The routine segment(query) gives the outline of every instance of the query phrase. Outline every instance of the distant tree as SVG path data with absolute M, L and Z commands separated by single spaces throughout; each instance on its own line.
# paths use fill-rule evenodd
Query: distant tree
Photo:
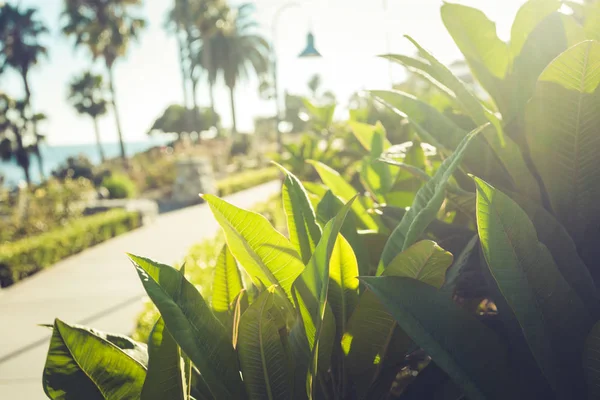
M 309 80 L 307 84 L 308 88 L 309 88 L 312 99 L 317 99 L 319 90 L 322 84 L 322 79 L 320 75 L 318 74 L 314 74 Z
M 40 43 L 40 38 L 48 33 L 48 28 L 37 18 L 37 10 L 33 8 L 21 9 L 18 5 L 0 4 L 0 73 L 7 68 L 11 68 L 21 76 L 25 93 L 23 115 L 27 124 L 32 124 L 34 139 L 31 149 L 38 159 L 40 177 L 44 178 L 43 160 L 39 146 L 39 142 L 44 138 L 38 133 L 37 124 L 42 114 L 35 114 L 31 102 L 31 88 L 29 78 L 29 74 L 32 68 L 37 65 L 41 57 L 47 55 L 47 48 Z
M 142 0 L 65 0 L 65 7 L 63 13 L 64 24 L 62 30 L 65 35 L 75 37 L 75 45 L 86 47 L 91 53 L 94 60 L 101 58 L 106 66 L 108 74 L 108 86 L 111 93 L 111 101 L 116 123 L 122 159 L 126 162 L 126 154 L 118 109 L 116 102 L 116 92 L 114 82 L 114 66 L 117 59 L 126 54 L 132 40 L 137 39 L 145 24 L 145 20 L 134 14 L 142 5 Z
M 0 157 L 3 161 L 7 161 L 13 158 L 16 160 L 17 165 L 23 169 L 25 179 L 28 185 L 31 185 L 30 170 L 30 159 L 29 155 L 31 148 L 26 142 L 32 132 L 29 128 L 29 124 L 25 116 L 26 105 L 24 101 L 15 101 L 4 93 L 0 93 Z
M 158 131 L 165 133 L 174 133 L 178 134 L 179 138 L 186 133 L 207 131 L 212 125 L 212 117 L 210 108 L 193 110 L 180 105 L 175 104 L 167 107 L 167 108 L 160 117 L 156 119 L 149 131 L 151 133 Z M 194 122 L 199 120 L 199 124 Z M 217 123 L 219 118 L 217 114 Z
M 216 78 L 216 73 L 221 73 L 230 92 L 231 110 L 233 123 L 232 132 L 237 133 L 237 124 L 234 92 L 237 85 L 241 80 L 248 79 L 251 72 L 259 76 L 267 73 L 269 69 L 270 48 L 268 42 L 254 30 L 257 25 L 253 17 L 254 6 L 250 4 L 244 4 L 231 11 L 225 26 L 209 38 L 209 46 L 202 49 L 204 59 L 206 51 L 211 51 L 211 57 L 212 65 L 205 68 Z
M 107 88 L 104 83 L 102 75 L 97 75 L 87 71 L 81 75 L 73 79 L 69 86 L 69 92 L 68 99 L 79 114 L 90 116 L 93 119 L 96 142 L 100 158 L 103 163 L 106 159 L 102 146 L 98 122 L 98 118 L 107 113 L 107 106 L 109 102 L 108 97 Z

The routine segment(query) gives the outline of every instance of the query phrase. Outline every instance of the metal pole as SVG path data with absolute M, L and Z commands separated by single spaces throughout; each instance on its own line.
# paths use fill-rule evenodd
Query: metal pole
M 291 2 L 283 5 L 274 13 L 272 24 L 272 53 L 273 85 L 275 93 L 276 111 L 275 123 L 276 127 L 278 153 L 282 155 L 283 149 L 283 144 L 282 133 L 279 127 L 281 120 L 281 116 L 279 88 L 278 82 L 277 61 L 276 43 L 277 31 L 276 29 L 278 20 L 283 11 L 293 7 L 300 7 L 300 3 Z

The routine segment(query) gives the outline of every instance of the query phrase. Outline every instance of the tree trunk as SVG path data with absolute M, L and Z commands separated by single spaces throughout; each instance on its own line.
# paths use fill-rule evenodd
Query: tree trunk
M 229 86 L 230 92 L 230 97 L 232 121 L 232 134 L 234 135 L 238 133 L 237 128 L 236 114 L 235 105 L 234 86 Z
M 211 39 L 209 36 L 204 42 L 204 49 L 203 54 L 204 62 L 204 66 L 208 73 L 209 87 L 210 106 L 211 114 L 211 126 L 217 127 L 217 120 L 215 108 L 214 93 L 214 82 L 211 78 L 213 66 Z
M 116 94 L 114 86 L 114 82 L 113 71 L 112 65 L 107 65 L 109 80 L 109 89 L 111 93 L 111 103 L 113 108 L 119 141 L 121 157 L 125 165 L 127 164 L 127 159 L 121 126 L 118 110 L 116 103 Z
M 198 141 L 200 137 L 200 122 L 198 116 L 199 112 L 199 108 L 197 102 L 197 98 L 196 94 L 198 81 L 197 79 L 192 78 L 192 92 L 193 114 L 193 119 L 194 127 L 193 131 L 197 132 L 198 134 Z
M 181 29 L 177 29 L 176 33 L 178 42 L 180 66 L 183 92 L 183 104 L 186 109 L 189 109 L 189 100 L 187 80 L 188 77 L 186 72 L 185 63 L 185 55 L 184 51 L 185 43 L 185 39 L 181 35 Z
M 103 164 L 106 160 L 102 145 L 101 143 L 100 134 L 97 117 L 93 117 L 95 134 L 96 142 L 101 161 Z
M 43 165 L 43 158 L 39 149 L 40 143 L 37 127 L 37 123 L 31 102 L 31 92 L 28 79 L 28 70 L 24 69 L 22 72 L 22 76 L 25 92 L 25 104 L 26 102 L 25 111 L 26 115 L 24 115 L 27 124 L 31 124 L 34 137 L 34 153 L 36 156 L 38 165 L 38 169 L 41 181 L 45 181 L 45 175 Z M 29 170 L 27 170 L 26 175 L 29 175 Z M 29 182 L 29 176 L 28 179 L 28 184 Z
M 17 163 L 23 170 L 25 178 L 28 188 L 31 184 L 30 172 L 29 170 L 30 164 L 29 155 L 24 147 L 21 134 L 20 132 L 15 132 L 16 139 L 17 143 L 17 150 L 15 156 Z

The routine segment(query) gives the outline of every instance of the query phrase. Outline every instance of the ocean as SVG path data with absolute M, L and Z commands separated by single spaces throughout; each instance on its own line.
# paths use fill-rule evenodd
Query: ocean
M 41 150 L 44 164 L 43 166 L 46 177 L 51 176 L 51 172 L 66 161 L 67 158 L 83 155 L 89 159 L 93 164 L 100 164 L 100 158 L 96 144 L 64 145 L 55 145 L 41 144 Z M 4 177 L 5 186 L 15 186 L 25 179 L 23 171 L 12 159 L 9 163 L 0 161 L 0 175 Z M 167 137 L 149 137 L 148 141 L 130 142 L 125 142 L 126 154 L 130 156 L 144 151 L 152 147 L 163 145 L 173 140 Z M 120 154 L 120 148 L 118 143 L 102 143 L 105 155 L 109 158 L 118 157 Z M 36 157 L 32 154 L 31 158 L 30 175 L 33 183 L 40 183 L 39 168 Z

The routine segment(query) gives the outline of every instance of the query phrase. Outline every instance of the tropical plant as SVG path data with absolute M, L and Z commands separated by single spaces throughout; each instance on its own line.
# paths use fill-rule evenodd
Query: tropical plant
M 237 126 L 234 91 L 237 85 L 241 80 L 249 78 L 249 72 L 251 71 L 260 76 L 266 74 L 269 68 L 269 43 L 255 31 L 256 25 L 252 15 L 254 8 L 254 4 L 244 4 L 229 12 L 228 16 L 229 22 L 203 42 L 203 47 L 200 53 L 200 59 L 205 60 L 209 51 L 211 65 L 203 64 L 209 75 L 209 80 L 214 81 L 217 77 L 221 73 L 230 92 L 230 101 L 233 125 L 232 129 L 233 133 L 237 133 Z
M 104 62 L 108 75 L 108 87 L 111 94 L 110 102 L 114 113 L 122 159 L 126 161 L 126 152 L 120 118 L 116 101 L 116 92 L 114 78 L 114 71 L 115 63 L 120 57 L 124 56 L 129 48 L 131 41 L 137 39 L 146 22 L 135 14 L 141 4 L 141 0 L 111 0 L 105 1 L 83 0 L 65 0 L 65 6 L 62 16 L 64 22 L 62 29 L 65 35 L 72 36 L 76 47 L 86 47 L 90 52 L 94 60 L 101 58 Z
M 42 56 L 47 55 L 47 49 L 40 41 L 41 37 L 48 34 L 48 29 L 38 18 L 37 10 L 33 8 L 21 9 L 18 5 L 2 4 L 0 8 L 0 73 L 8 67 L 13 69 L 21 76 L 25 96 L 23 115 L 28 124 L 32 125 L 34 141 L 30 150 L 35 154 L 38 161 L 40 179 L 44 178 L 43 158 L 38 144 L 43 139 L 43 135 L 39 134 L 37 126 L 41 115 L 34 112 L 31 100 L 30 72 L 39 62 Z
M 114 173 L 109 176 L 103 179 L 102 184 L 108 191 L 110 198 L 115 199 L 122 199 L 131 198 L 135 196 L 137 192 L 137 189 L 134 181 L 130 179 L 127 175 L 116 173 Z
M 81 76 L 77 77 L 70 83 L 69 89 L 69 100 L 78 113 L 90 116 L 93 119 L 96 142 L 101 161 L 104 162 L 106 160 L 101 142 L 100 133 L 98 123 L 98 118 L 107 112 L 108 97 L 102 76 L 86 71 Z
M 264 218 L 210 195 L 204 197 L 224 233 L 227 243 L 217 264 L 210 305 L 176 269 L 142 257 L 130 256 L 145 288 L 161 315 L 150 340 L 148 368 L 136 350 L 140 344 L 56 321 L 44 375 L 44 387 L 51 398 L 76 394 L 89 397 L 147 398 L 152 393 L 161 398 L 172 398 L 331 399 L 597 399 L 599 395 L 600 300 L 593 276 L 599 276 L 597 247 L 600 212 L 594 201 L 599 187 L 597 154 L 600 134 L 600 43 L 589 40 L 574 17 L 558 12 L 560 2 L 533 0 L 525 3 L 516 16 L 509 45 L 495 38 L 493 24 L 476 9 L 449 3 L 442 5 L 442 17 L 478 81 L 491 97 L 480 99 L 433 56 L 418 46 L 419 57 L 386 56 L 413 68 L 435 84 L 453 103 L 446 115 L 419 98 L 397 91 L 379 91 L 372 94 L 408 121 L 418 137 L 410 144 L 392 147 L 381 124 L 349 123 L 355 138 L 363 148 L 357 182 L 348 182 L 338 171 L 322 163 L 311 161 L 323 184 L 302 183 L 286 169 L 281 198 L 288 222 L 288 236 L 281 235 Z

